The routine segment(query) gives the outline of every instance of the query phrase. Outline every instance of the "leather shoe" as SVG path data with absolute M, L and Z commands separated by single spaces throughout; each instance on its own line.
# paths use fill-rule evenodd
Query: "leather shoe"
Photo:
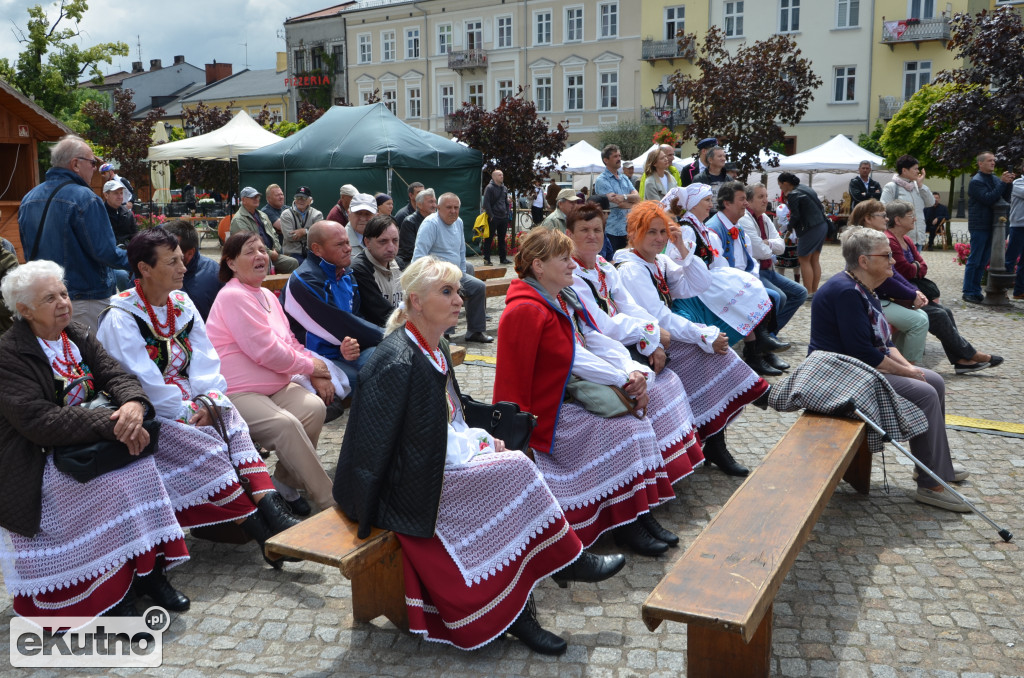
M 267 492 L 257 505 L 258 513 L 270 531 L 270 535 L 275 535 L 297 525 L 301 522 L 290 513 L 288 505 L 277 491 Z
M 615 575 L 624 567 L 626 560 L 622 554 L 596 555 L 584 550 L 577 560 L 550 576 L 560 587 L 565 588 L 569 582 L 581 582 L 594 583 L 603 581 Z
M 775 353 L 769 352 L 763 354 L 763 358 L 766 363 L 775 369 L 784 371 L 790 369 L 790 364 L 780 359 Z
M 491 260 L 489 258 L 485 258 L 484 261 L 484 265 L 487 266 L 491 266 L 493 265 Z
M 493 337 L 488 335 L 483 332 L 476 332 L 472 333 L 467 333 L 464 340 L 467 342 L 480 343 L 491 343 L 495 340 Z
M 140 613 L 136 606 L 137 598 L 131 587 L 125 595 L 117 604 L 105 612 L 102 616 L 117 617 L 139 617 Z
M 533 651 L 542 654 L 554 656 L 564 654 L 567 648 L 567 642 L 556 634 L 542 628 L 536 618 L 534 601 L 532 594 L 523 611 L 506 631 L 517 638 Z
M 170 611 L 181 612 L 189 610 L 190 606 L 190 599 L 172 586 L 162 572 L 154 570 L 150 575 L 136 578 L 136 588 L 138 592 L 149 597 L 160 606 Z
M 748 468 L 739 463 L 733 458 L 726 445 L 723 431 L 704 439 L 703 451 L 706 461 L 718 467 L 728 475 L 739 477 L 747 477 L 750 472 Z
M 290 511 L 293 515 L 301 517 L 306 517 L 310 515 L 312 511 L 312 507 L 306 499 L 300 496 L 293 501 L 286 501 Z
M 664 554 L 668 549 L 668 544 L 654 537 L 645 530 L 636 520 L 613 530 L 616 543 L 620 546 L 627 547 L 639 555 L 656 556 Z
M 509 265 L 512 263 L 506 258 L 501 258 L 498 262 L 502 265 Z
M 768 388 L 754 401 L 750 403 L 762 410 L 767 410 L 768 406 L 769 397 L 771 392 L 771 385 L 769 384 Z
M 787 350 L 791 348 L 791 344 L 777 340 L 767 333 L 764 333 L 757 337 L 755 342 L 757 346 L 763 353 L 772 352 L 779 352 Z
M 744 362 L 757 374 L 763 376 L 778 376 L 782 374 L 781 370 L 777 369 L 767 362 L 762 352 L 759 348 L 756 342 L 748 342 L 744 344 L 743 355 Z
M 671 547 L 676 547 L 679 543 L 679 537 L 665 528 L 648 512 L 639 516 L 637 521 L 651 536 L 660 541 L 664 542 Z
M 978 294 L 963 294 L 962 299 L 967 302 L 972 303 L 978 304 L 982 303 L 984 299 L 982 295 Z

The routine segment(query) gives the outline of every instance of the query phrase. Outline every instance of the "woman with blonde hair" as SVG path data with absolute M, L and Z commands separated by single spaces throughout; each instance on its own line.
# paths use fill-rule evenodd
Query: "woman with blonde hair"
M 581 552 L 583 548 L 537 468 L 522 452 L 508 449 L 484 430 L 468 426 L 444 331 L 456 322 L 463 303 L 459 293 L 461 270 L 430 255 L 413 262 L 402 275 L 403 301 L 388 320 L 385 338 L 361 371 L 361 387 L 354 400 L 341 449 L 333 491 L 337 503 L 350 518 L 359 522 L 358 537 L 367 538 L 372 527 L 394 530 L 401 544 L 410 630 L 436 642 L 446 642 L 462 649 L 477 649 L 507 631 L 541 654 L 562 654 L 566 648 L 565 640 L 539 626 L 531 602 L 532 589 L 549 574 L 561 585 L 570 580 L 597 582 L 614 575 L 625 564 L 622 555 L 601 556 Z
M 677 186 L 676 180 L 668 170 L 671 168 L 674 155 L 670 155 L 664 152 L 660 146 L 651 151 L 645 160 L 643 176 L 644 180 L 644 200 L 660 200 L 666 196 L 671 189 Z

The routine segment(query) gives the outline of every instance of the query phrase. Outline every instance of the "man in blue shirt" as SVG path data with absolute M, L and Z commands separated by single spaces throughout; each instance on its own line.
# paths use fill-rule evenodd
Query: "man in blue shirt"
M 609 144 L 602 151 L 602 160 L 606 168 L 598 178 L 594 189 L 595 195 L 605 195 L 610 203 L 610 211 L 606 227 L 606 234 L 615 251 L 627 247 L 626 230 L 627 213 L 636 204 L 640 202 L 639 194 L 631 182 L 620 170 L 622 162 L 620 149 L 615 144 Z
M 964 302 L 981 303 L 983 299 L 980 283 L 982 275 L 989 262 L 991 254 L 992 221 L 993 217 L 992 208 L 1000 199 L 1009 200 L 1015 175 L 1011 172 L 1004 172 L 998 180 L 994 174 L 996 159 L 994 154 L 986 151 L 977 156 L 979 171 L 971 180 L 968 187 L 968 228 L 970 236 L 970 253 L 965 267 L 962 290 Z

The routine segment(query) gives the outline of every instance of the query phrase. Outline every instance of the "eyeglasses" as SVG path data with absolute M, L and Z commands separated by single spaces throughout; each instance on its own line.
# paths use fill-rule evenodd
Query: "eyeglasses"
M 863 256 L 874 257 L 886 257 L 891 260 L 895 260 L 894 256 L 890 253 L 887 253 L 883 254 L 867 254 Z
M 877 212 L 872 214 L 871 216 L 876 218 L 880 217 L 881 218 L 885 218 L 886 216 L 886 212 L 882 211 L 883 212 Z
M 94 168 L 99 166 L 99 160 L 95 158 L 76 157 L 76 159 L 84 161 L 90 163 Z

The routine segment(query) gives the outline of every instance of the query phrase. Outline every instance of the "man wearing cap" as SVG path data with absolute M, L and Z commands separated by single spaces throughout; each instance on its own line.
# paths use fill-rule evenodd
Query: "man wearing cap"
M 416 211 L 411 214 L 401 222 L 399 230 L 399 248 L 397 258 L 400 269 L 404 270 L 412 262 L 418 232 L 423 220 L 436 212 L 437 204 L 435 193 L 432 188 L 425 188 L 417 193 L 415 200 Z
M 19 233 L 27 261 L 51 260 L 65 268 L 65 283 L 73 305 L 72 320 L 94 327 L 99 314 L 108 304 L 109 298 L 115 291 L 115 270 L 129 268 L 126 252 L 117 247 L 104 204 L 89 185 L 99 163 L 89 145 L 80 137 L 69 135 L 62 138 L 51 150 L 51 167 L 46 173 L 45 181 L 28 192 L 21 202 L 18 214 Z
M 465 337 L 466 342 L 489 343 L 494 342 L 493 337 L 486 334 L 486 286 L 484 282 L 467 273 L 466 248 L 463 222 L 459 215 L 461 202 L 458 196 L 449 192 L 441 195 L 438 201 L 438 211 L 424 219 L 418 230 L 412 260 L 431 255 L 455 265 L 462 271 L 461 286 L 464 291 L 467 322 L 467 333 Z
M 125 191 L 123 195 L 124 203 L 128 209 L 132 209 L 134 197 L 134 190 L 129 181 L 126 179 L 117 175 L 111 163 L 105 163 L 100 166 L 99 170 L 105 181 L 105 182 L 116 181 L 124 185 Z
M 307 252 L 307 237 L 308 229 L 315 223 L 324 219 L 322 212 L 312 207 L 313 199 L 310 188 L 306 186 L 300 186 L 295 192 L 292 205 L 281 213 L 280 221 L 282 236 L 282 252 L 301 262 L 305 259 Z
M 622 170 L 624 175 L 630 180 L 634 187 L 639 193 L 640 182 L 640 178 L 635 176 L 635 170 L 633 162 L 630 160 L 622 162 Z
M 275 269 L 278 273 L 292 273 L 298 266 L 299 262 L 295 259 L 282 253 L 281 245 L 276 232 L 265 213 L 259 209 L 261 195 L 254 187 L 244 187 L 239 194 L 241 205 L 231 221 L 230 231 L 232 234 L 242 231 L 248 231 L 257 233 L 263 242 L 268 254 Z
M 116 244 L 125 247 L 138 231 L 136 221 L 133 214 L 125 205 L 124 196 L 125 189 L 122 183 L 115 180 L 108 180 L 103 187 L 103 198 L 108 218 L 114 234 Z
M 408 184 L 408 203 L 392 216 L 395 223 L 400 229 L 404 220 L 416 211 L 416 198 L 420 191 L 424 190 L 424 185 L 419 181 Z
M 266 196 L 267 204 L 260 209 L 268 216 L 269 221 L 276 230 L 281 234 L 281 226 L 279 222 L 283 210 L 285 206 L 285 198 L 283 189 L 278 184 L 271 184 L 266 189 Z
M 572 209 L 572 206 L 582 203 L 576 192 L 571 189 L 567 188 L 562 190 L 557 194 L 556 207 L 541 223 L 539 227 L 557 230 L 563 233 L 566 233 L 566 227 L 567 217 L 566 210 Z
M 498 251 L 500 264 L 506 265 L 510 263 L 506 256 L 506 234 L 509 221 L 509 211 L 507 191 L 503 184 L 503 172 L 495 169 L 491 174 L 491 181 L 485 189 L 483 195 L 482 208 L 488 217 L 490 236 L 483 241 L 482 250 L 485 265 L 493 265 L 490 258 L 491 248 L 491 239 L 496 236 L 498 241 Z
M 610 203 L 610 210 L 606 227 L 606 235 L 615 250 L 627 247 L 626 232 L 626 222 L 628 211 L 636 204 L 640 202 L 640 196 L 630 180 L 621 173 L 620 168 L 622 163 L 620 149 L 615 144 L 609 144 L 602 149 L 601 157 L 606 168 L 598 178 L 595 184 L 595 195 L 605 195 Z
M 346 227 L 353 257 L 363 251 L 363 235 L 367 223 L 377 212 L 377 204 L 375 198 L 368 194 L 357 193 L 351 200 L 349 208 L 349 222 Z
M 348 225 L 349 215 L 349 207 L 352 200 L 359 192 L 353 184 L 345 184 L 340 189 L 340 198 L 334 207 L 329 211 L 327 219 L 344 225 Z
M 710 150 L 719 145 L 716 138 L 711 137 L 700 140 L 697 145 L 698 151 L 697 158 L 688 166 L 682 171 L 680 185 L 685 186 L 689 185 L 697 175 L 706 170 L 708 165 L 707 156 Z

